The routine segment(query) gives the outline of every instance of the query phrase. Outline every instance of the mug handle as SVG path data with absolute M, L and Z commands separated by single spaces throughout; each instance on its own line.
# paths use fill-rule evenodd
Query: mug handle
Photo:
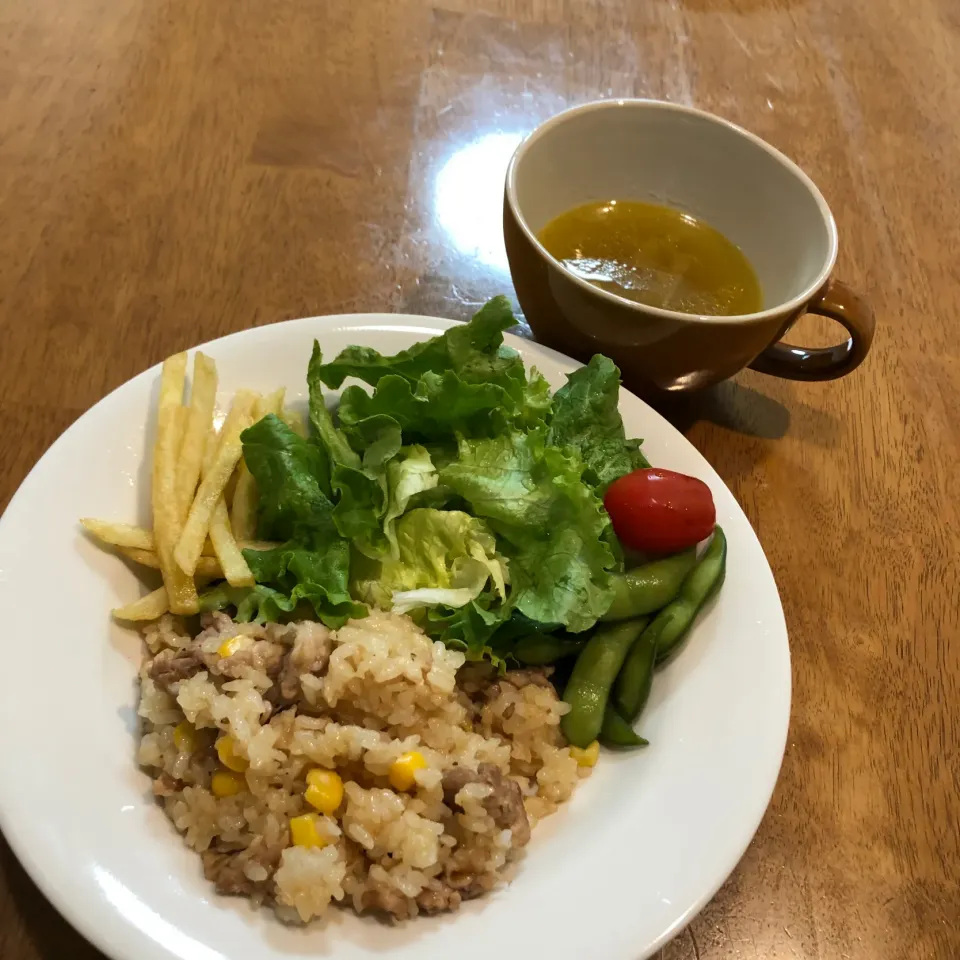
M 844 343 L 822 348 L 805 348 L 777 342 L 767 347 L 749 366 L 754 370 L 783 378 L 806 381 L 830 380 L 845 376 L 857 367 L 867 355 L 874 337 L 875 323 L 873 310 L 862 297 L 841 281 L 830 280 L 822 293 L 808 305 L 807 312 L 825 316 L 841 324 L 849 332 L 849 337 Z

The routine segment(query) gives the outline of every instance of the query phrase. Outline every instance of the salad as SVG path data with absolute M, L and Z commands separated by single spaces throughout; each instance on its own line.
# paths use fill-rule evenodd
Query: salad
M 434 637 L 465 651 L 469 658 L 503 662 L 523 635 L 536 630 L 584 632 L 610 608 L 624 555 L 602 498 L 610 483 L 647 464 L 637 440 L 626 440 L 618 408 L 619 372 L 612 362 L 598 355 L 551 398 L 547 382 L 534 368 L 528 374 L 518 353 L 503 345 L 503 331 L 516 322 L 504 297 L 491 301 L 468 323 L 389 358 L 368 347 L 353 347 L 326 361 L 317 343 L 308 367 L 310 438 L 301 437 L 277 415 L 269 415 L 242 433 L 244 461 L 256 481 L 259 498 L 258 538 L 283 542 L 271 550 L 244 553 L 257 585 L 247 589 L 214 588 L 201 597 L 201 608 L 235 607 L 241 619 L 274 620 L 306 602 L 317 618 L 334 628 L 371 605 L 408 612 Z M 373 389 L 349 385 L 341 394 L 335 420 L 327 405 L 328 393 L 353 376 Z

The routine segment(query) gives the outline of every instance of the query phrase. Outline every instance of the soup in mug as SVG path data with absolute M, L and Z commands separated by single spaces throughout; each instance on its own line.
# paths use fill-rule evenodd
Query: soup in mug
M 574 208 L 553 219 L 541 231 L 538 238 L 547 251 L 575 275 L 607 291 L 636 302 L 668 310 L 698 315 L 729 316 L 753 313 L 762 309 L 763 297 L 755 271 L 742 251 L 714 227 L 685 213 L 666 206 L 628 200 L 611 200 L 588 203 Z

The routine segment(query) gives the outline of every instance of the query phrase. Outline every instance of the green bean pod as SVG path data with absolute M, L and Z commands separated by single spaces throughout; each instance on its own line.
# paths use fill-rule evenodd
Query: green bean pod
M 643 632 L 630 649 L 615 683 L 611 700 L 620 716 L 632 724 L 640 714 L 649 698 L 660 637 L 672 620 L 672 616 L 658 617 Z
M 624 620 L 651 613 L 664 607 L 676 597 L 684 580 L 696 563 L 696 550 L 692 548 L 680 553 L 650 562 L 614 577 L 614 598 L 609 608 L 600 620 L 606 622 Z
M 651 631 L 659 629 L 655 663 L 661 663 L 674 652 L 704 604 L 721 586 L 725 577 L 727 549 L 726 537 L 718 524 L 706 550 L 694 568 L 685 578 L 676 599 L 661 611 L 647 629 Z
M 604 714 L 600 736 L 600 740 L 603 745 L 614 748 L 644 746 L 648 745 L 649 741 L 637 734 L 630 723 L 625 720 L 609 702 Z
M 646 618 L 599 628 L 595 631 L 579 654 L 562 698 L 570 705 L 570 710 L 561 720 L 562 731 L 572 745 L 582 748 L 589 746 L 600 733 L 611 688 L 629 650 L 646 625 Z
M 517 642 L 512 651 L 512 656 L 522 664 L 530 666 L 535 666 L 551 664 L 566 657 L 574 655 L 584 647 L 585 639 L 575 640 L 565 637 L 559 637 L 538 633 L 533 633 L 522 638 Z

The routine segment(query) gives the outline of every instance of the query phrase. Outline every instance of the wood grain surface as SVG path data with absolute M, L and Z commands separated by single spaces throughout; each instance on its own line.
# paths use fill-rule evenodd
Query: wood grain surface
M 559 108 L 598 97 L 649 95 L 712 109 L 769 139 L 809 171 L 833 207 L 842 237 L 838 274 L 866 294 L 876 309 L 879 333 L 867 364 L 845 381 L 800 385 L 749 373 L 667 411 L 732 488 L 759 533 L 781 591 L 793 647 L 794 697 L 788 748 L 773 802 L 743 862 L 704 912 L 661 954 L 662 960 L 954 960 L 960 956 L 960 476 L 960 217 L 960 8 L 955 0 L 573 0 L 70 0 L 5 0 L 0 13 L 0 508 L 58 433 L 107 392 L 168 353 L 231 331 L 314 313 L 393 310 L 465 317 L 490 294 L 510 289 L 500 237 L 500 190 L 507 157 L 520 137 Z M 99 958 L 55 913 L 4 846 L 0 850 L 0 958 Z M 808 319 L 790 335 L 796 342 L 830 343 L 837 329 Z

